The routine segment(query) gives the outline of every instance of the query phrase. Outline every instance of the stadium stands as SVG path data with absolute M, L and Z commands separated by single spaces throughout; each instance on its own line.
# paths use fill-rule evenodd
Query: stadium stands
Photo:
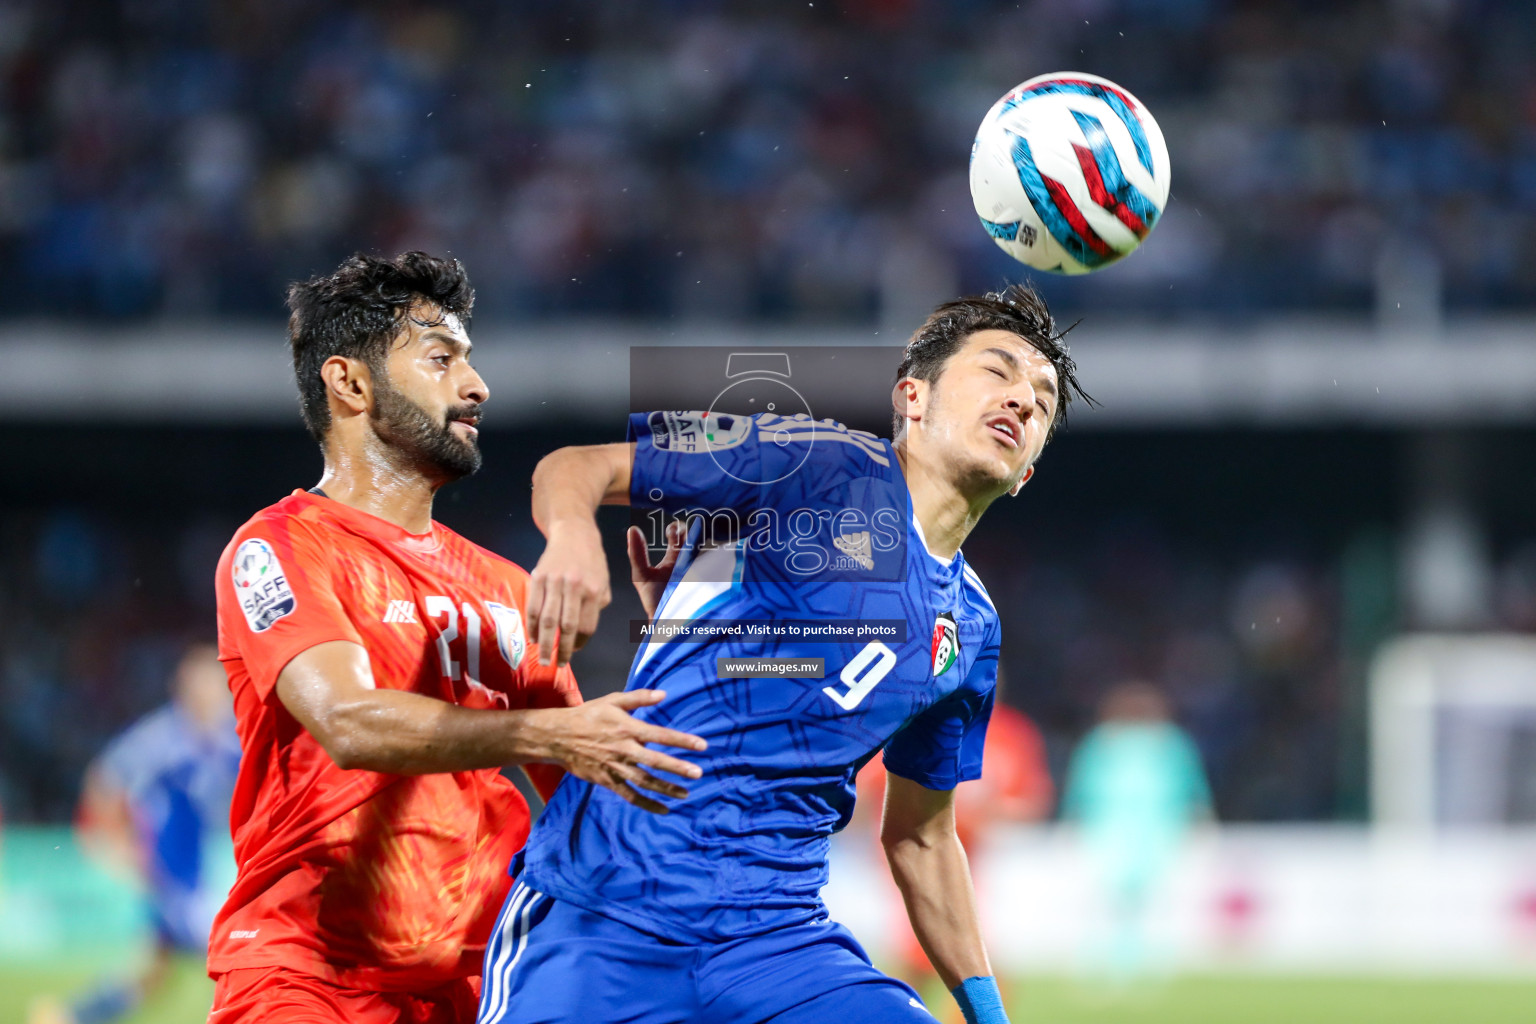
M 1536 10 L 1518 0 L 1475 3 L 1216 4 L 1205 0 L 992 4 L 969 0 L 861 0 L 843 5 L 673 2 L 657 5 L 460 2 L 421 5 L 80 1 L 0 7 L 0 263 L 12 311 L 120 316 L 274 313 L 284 284 L 357 249 L 451 248 L 474 267 L 484 313 L 870 320 L 901 300 L 916 278 L 935 294 L 999 283 L 1010 263 L 976 227 L 966 196 L 963 162 L 979 115 L 1007 86 L 1041 71 L 1086 67 L 1128 84 L 1156 111 L 1174 155 L 1174 198 L 1159 234 L 1158 257 L 1130 260 L 1107 289 L 1052 281 L 1052 293 L 1131 310 L 1367 309 L 1384 255 L 1419 245 L 1439 264 L 1451 305 L 1508 305 L 1536 299 L 1536 57 L 1524 42 L 1536 26 Z

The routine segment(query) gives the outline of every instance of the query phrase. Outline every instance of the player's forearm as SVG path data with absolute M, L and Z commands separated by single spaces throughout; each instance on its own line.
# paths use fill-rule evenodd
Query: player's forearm
M 355 699 L 334 705 L 313 732 L 339 767 L 405 775 L 477 770 L 553 759 L 555 755 L 559 709 L 493 710 L 465 708 L 419 694 L 389 690 L 376 690 Z
M 623 479 L 621 495 L 616 464 L 608 445 L 560 448 L 541 459 L 535 469 L 532 480 L 531 512 L 535 523 L 546 536 L 567 525 L 595 525 L 595 511 L 601 504 L 628 497 L 628 479 Z
M 884 844 L 893 878 L 902 894 L 915 935 L 946 987 L 952 989 L 965 979 L 992 974 L 980 933 L 979 919 L 966 853 L 953 831 L 932 835 L 912 835 L 885 839 Z
M 696 765 L 653 748 L 651 744 L 697 752 L 708 748 L 703 738 L 641 721 L 630 714 L 665 698 L 663 691 L 645 689 L 612 694 L 569 707 L 504 710 L 466 708 L 417 693 L 376 688 L 364 647 L 349 641 L 330 641 L 301 652 L 279 674 L 275 690 L 282 705 L 341 768 L 409 775 L 497 768 L 510 764 L 555 762 L 585 781 L 603 785 L 642 809 L 660 812 L 666 809 L 647 792 L 678 800 L 687 797 L 686 787 L 652 773 L 665 773 L 684 779 L 698 779 L 703 771 Z

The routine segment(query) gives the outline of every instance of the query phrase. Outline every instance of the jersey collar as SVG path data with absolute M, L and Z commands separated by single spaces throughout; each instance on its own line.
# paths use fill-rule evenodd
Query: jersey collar
M 350 532 L 372 538 L 384 543 L 420 553 L 429 553 L 438 549 L 442 542 L 442 529 L 434 520 L 426 533 L 414 534 L 388 521 L 340 502 L 316 490 L 294 490 L 293 497 L 317 508 L 336 521 Z

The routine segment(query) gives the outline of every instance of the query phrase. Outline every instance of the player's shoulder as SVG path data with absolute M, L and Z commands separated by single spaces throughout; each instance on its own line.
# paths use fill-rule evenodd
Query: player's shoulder
M 968 593 L 995 616 L 996 612 L 996 606 L 977 572 L 968 562 L 962 565 L 962 575 Z
M 243 577 L 248 580 L 284 577 L 284 567 L 291 568 L 296 564 L 310 564 L 326 558 L 335 551 L 340 541 L 337 531 L 326 529 L 322 511 L 306 492 L 297 491 L 254 514 L 236 530 L 221 555 L 218 572 L 219 578 Z
M 167 703 L 147 712 L 131 724 L 119 734 L 117 742 L 123 742 L 127 744 L 145 743 L 156 744 L 174 736 L 179 736 L 183 732 L 181 720 L 177 714 L 174 705 Z
M 440 523 L 434 523 L 434 529 L 440 532 L 444 548 L 452 548 L 458 556 L 468 560 L 483 572 L 518 585 L 526 584 L 529 572 L 515 562 L 470 540 Z
M 247 522 L 248 525 L 263 522 L 297 519 L 312 522 L 320 522 L 324 509 L 314 494 L 303 490 L 296 490 L 255 513 Z
M 186 736 L 182 721 L 171 704 L 165 704 L 145 714 L 128 726 L 113 739 L 101 755 L 101 763 L 109 773 L 118 776 L 134 775 L 150 764 L 163 762 L 174 759 L 185 745 Z
M 323 528 L 323 511 L 306 492 L 297 490 L 278 501 L 256 512 L 236 530 L 231 542 L 231 547 L 253 537 L 270 537 L 274 535 L 288 535 L 297 526 L 309 532 Z
M 754 439 L 763 455 L 765 472 L 771 469 L 774 480 L 784 482 L 772 488 L 776 502 L 821 502 L 844 507 L 867 507 L 892 504 L 906 492 L 891 443 L 867 431 L 858 430 L 831 419 L 815 419 L 804 413 L 786 417 L 773 413 L 761 413 L 750 418 Z
M 830 418 L 816 419 L 806 413 L 784 416 L 771 412 L 763 412 L 750 417 L 759 442 L 787 448 L 820 449 L 818 460 L 842 462 L 861 468 L 874 466 L 889 468 L 893 463 L 891 446 L 887 441 L 870 432 L 856 429 Z
M 962 567 L 962 576 L 968 600 L 975 606 L 987 623 L 989 630 L 995 633 L 1000 629 L 1000 621 L 995 604 L 976 570 L 967 562 Z

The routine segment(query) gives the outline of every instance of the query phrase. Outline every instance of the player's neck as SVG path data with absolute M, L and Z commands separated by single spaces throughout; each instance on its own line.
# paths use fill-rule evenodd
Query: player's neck
M 921 528 L 929 550 L 934 555 L 945 560 L 952 559 L 992 501 L 992 495 L 981 499 L 970 498 L 956 486 L 948 469 L 934 465 L 903 443 L 897 441 L 895 449 L 907 483 L 913 512 Z
M 391 523 L 413 534 L 424 534 L 432 529 L 432 502 L 438 483 L 424 476 L 414 467 L 401 466 L 387 451 L 360 453 L 336 445 L 327 452 L 324 474 L 317 486 L 327 497 Z

